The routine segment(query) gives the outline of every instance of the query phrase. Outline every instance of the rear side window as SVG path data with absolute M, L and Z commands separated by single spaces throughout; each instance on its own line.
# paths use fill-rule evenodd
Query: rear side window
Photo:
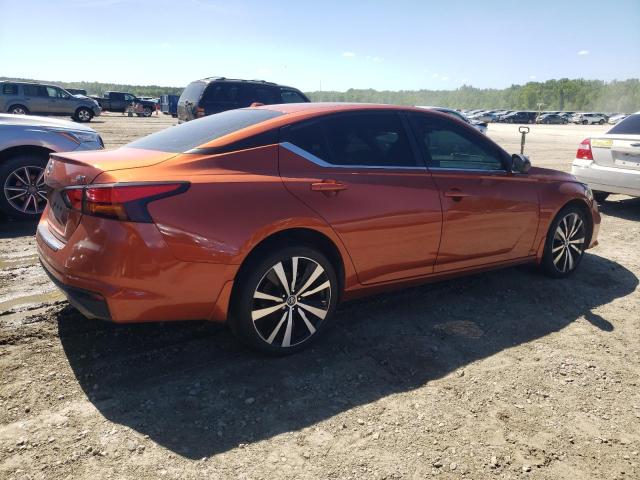
M 611 129 L 606 133 L 611 134 L 631 134 L 640 135 L 640 114 L 633 114 L 628 117 L 617 124 Z
M 23 87 L 24 92 L 25 96 L 36 96 L 47 97 L 48 95 L 46 88 L 43 86 L 27 84 L 26 83 Z
M 17 95 L 18 93 L 18 85 L 16 84 L 3 84 L 2 89 L 2 94 L 7 95 Z
M 239 109 L 227 111 L 209 116 L 163 130 L 126 145 L 126 147 L 179 153 L 185 152 L 217 138 L 276 117 L 283 114 L 280 112 L 264 109 Z
M 202 103 L 210 104 L 213 103 L 234 103 L 238 102 L 240 90 L 239 85 L 232 83 L 226 83 L 218 82 L 216 83 L 211 83 L 206 89 L 202 98 Z
M 281 89 L 282 103 L 306 103 L 307 99 L 298 92 L 294 90 L 288 89 Z
M 273 88 L 261 86 L 245 85 L 242 97 L 242 101 L 243 105 L 250 105 L 255 102 L 263 103 L 265 105 L 281 103 L 276 90 Z
M 326 117 L 304 127 L 287 129 L 283 134 L 282 140 L 292 143 L 330 164 L 342 166 L 363 167 L 415 167 L 420 166 L 411 148 L 406 130 L 400 116 L 393 112 L 368 112 L 366 113 L 348 114 Z

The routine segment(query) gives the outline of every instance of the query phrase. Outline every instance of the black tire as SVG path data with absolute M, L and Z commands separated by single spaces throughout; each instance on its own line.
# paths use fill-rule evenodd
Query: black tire
M 598 122 L 599 124 L 600 125 L 604 125 L 605 122 L 604 119 L 602 119 Z
M 265 353 L 275 355 L 285 355 L 294 353 L 306 348 L 318 339 L 330 325 L 337 302 L 338 294 L 338 283 L 334 267 L 322 253 L 312 248 L 302 247 L 286 247 L 254 261 L 240 274 L 232 302 L 229 323 L 232 330 L 239 339 L 251 347 Z M 284 275 L 286 288 L 279 279 Z M 294 282 L 294 260 L 297 268 Z M 314 279 L 314 272 L 321 272 Z M 257 292 L 262 296 L 256 298 Z M 327 287 L 319 288 L 328 283 Z
M 143 111 L 142 116 L 146 117 L 150 117 L 152 115 L 153 111 L 150 107 L 146 106 L 144 108 L 143 106 Z
M 87 123 L 91 121 L 94 115 L 92 111 L 88 108 L 84 107 L 79 107 L 76 111 L 73 117 L 74 120 L 81 123 Z
M 19 104 L 15 104 L 17 105 L 12 105 L 7 111 L 12 114 L 21 114 L 28 115 L 30 112 L 28 108 L 23 105 Z
M 18 220 L 37 220 L 46 204 L 46 192 L 43 181 L 40 176 L 46 166 L 48 159 L 46 155 L 24 154 L 9 159 L 0 163 L 0 210 L 9 217 Z
M 582 259 L 591 234 L 590 225 L 583 210 L 573 205 L 565 207 L 557 214 L 548 231 L 541 265 L 544 272 L 549 276 L 555 278 L 566 278 L 574 272 Z M 579 239 L 583 242 L 578 243 Z M 566 241 L 563 236 L 567 237 Z
M 610 194 L 609 192 L 599 191 L 593 191 L 593 194 L 594 198 L 598 204 L 600 204 L 604 203 Z
M 583 120 L 582 123 L 583 125 L 587 125 L 589 123 L 588 120 Z

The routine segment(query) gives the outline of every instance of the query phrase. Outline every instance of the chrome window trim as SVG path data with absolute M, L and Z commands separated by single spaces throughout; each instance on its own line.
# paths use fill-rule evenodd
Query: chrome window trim
M 429 167 L 429 171 L 441 171 L 464 172 L 469 172 L 491 174 L 504 174 L 508 173 L 506 170 L 502 169 L 497 170 L 475 169 L 454 168 L 440 167 Z
M 381 170 L 407 170 L 424 172 L 428 171 L 426 166 L 418 166 L 414 167 L 404 166 L 381 166 L 359 165 L 347 165 L 331 164 L 323 160 L 309 152 L 289 142 L 280 142 L 279 145 L 293 153 L 304 158 L 309 161 L 321 167 L 326 168 L 360 169 Z

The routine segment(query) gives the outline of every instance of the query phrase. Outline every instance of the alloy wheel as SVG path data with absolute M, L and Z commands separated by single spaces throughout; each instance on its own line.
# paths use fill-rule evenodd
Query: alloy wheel
M 251 309 L 251 318 L 255 329 L 263 341 L 270 345 L 286 348 L 295 346 L 304 342 L 314 335 L 327 315 L 331 304 L 331 282 L 324 268 L 315 260 L 300 256 L 296 256 L 281 261 L 271 267 L 262 277 L 253 293 L 253 301 Z
M 7 201 L 11 206 L 18 211 L 26 214 L 35 215 L 42 213 L 46 204 L 47 199 L 44 178 L 44 169 L 39 166 L 23 166 L 9 173 L 4 185 L 4 194 Z
M 23 107 L 18 106 L 18 107 L 13 107 L 10 113 L 18 115 L 24 115 L 27 113 L 25 109 Z
M 575 268 L 584 251 L 586 230 L 584 222 L 577 213 L 572 212 L 565 215 L 558 224 L 553 238 L 551 251 L 554 266 L 559 272 L 564 273 L 571 271 Z
M 82 109 L 78 111 L 78 119 L 84 122 L 86 122 L 90 120 L 91 119 L 91 115 L 89 111 L 85 109 Z

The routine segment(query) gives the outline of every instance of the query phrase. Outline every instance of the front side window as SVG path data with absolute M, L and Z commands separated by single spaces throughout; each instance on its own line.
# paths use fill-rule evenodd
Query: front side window
M 281 93 L 282 103 L 306 103 L 307 101 L 300 93 L 294 90 L 286 89 L 281 89 Z
M 45 87 L 47 94 L 48 97 L 53 98 L 65 98 L 66 96 L 59 88 L 53 87 Z
M 136 97 L 130 94 L 124 94 L 124 100 L 127 102 L 134 102 L 136 99 Z
M 18 93 L 18 86 L 15 84 L 3 84 L 2 90 L 2 94 L 7 95 L 17 95 Z
M 420 163 L 413 153 L 401 117 L 394 112 L 368 112 L 364 113 L 346 114 L 325 117 L 306 125 L 290 127 L 284 130 L 280 139 L 294 144 L 330 164 L 339 166 L 366 167 L 420 167 Z
M 430 167 L 437 168 L 452 169 L 496 171 L 504 169 L 498 152 L 489 147 L 483 139 L 469 132 L 465 128 L 443 119 L 422 115 L 412 115 L 411 120 L 420 146 Z

